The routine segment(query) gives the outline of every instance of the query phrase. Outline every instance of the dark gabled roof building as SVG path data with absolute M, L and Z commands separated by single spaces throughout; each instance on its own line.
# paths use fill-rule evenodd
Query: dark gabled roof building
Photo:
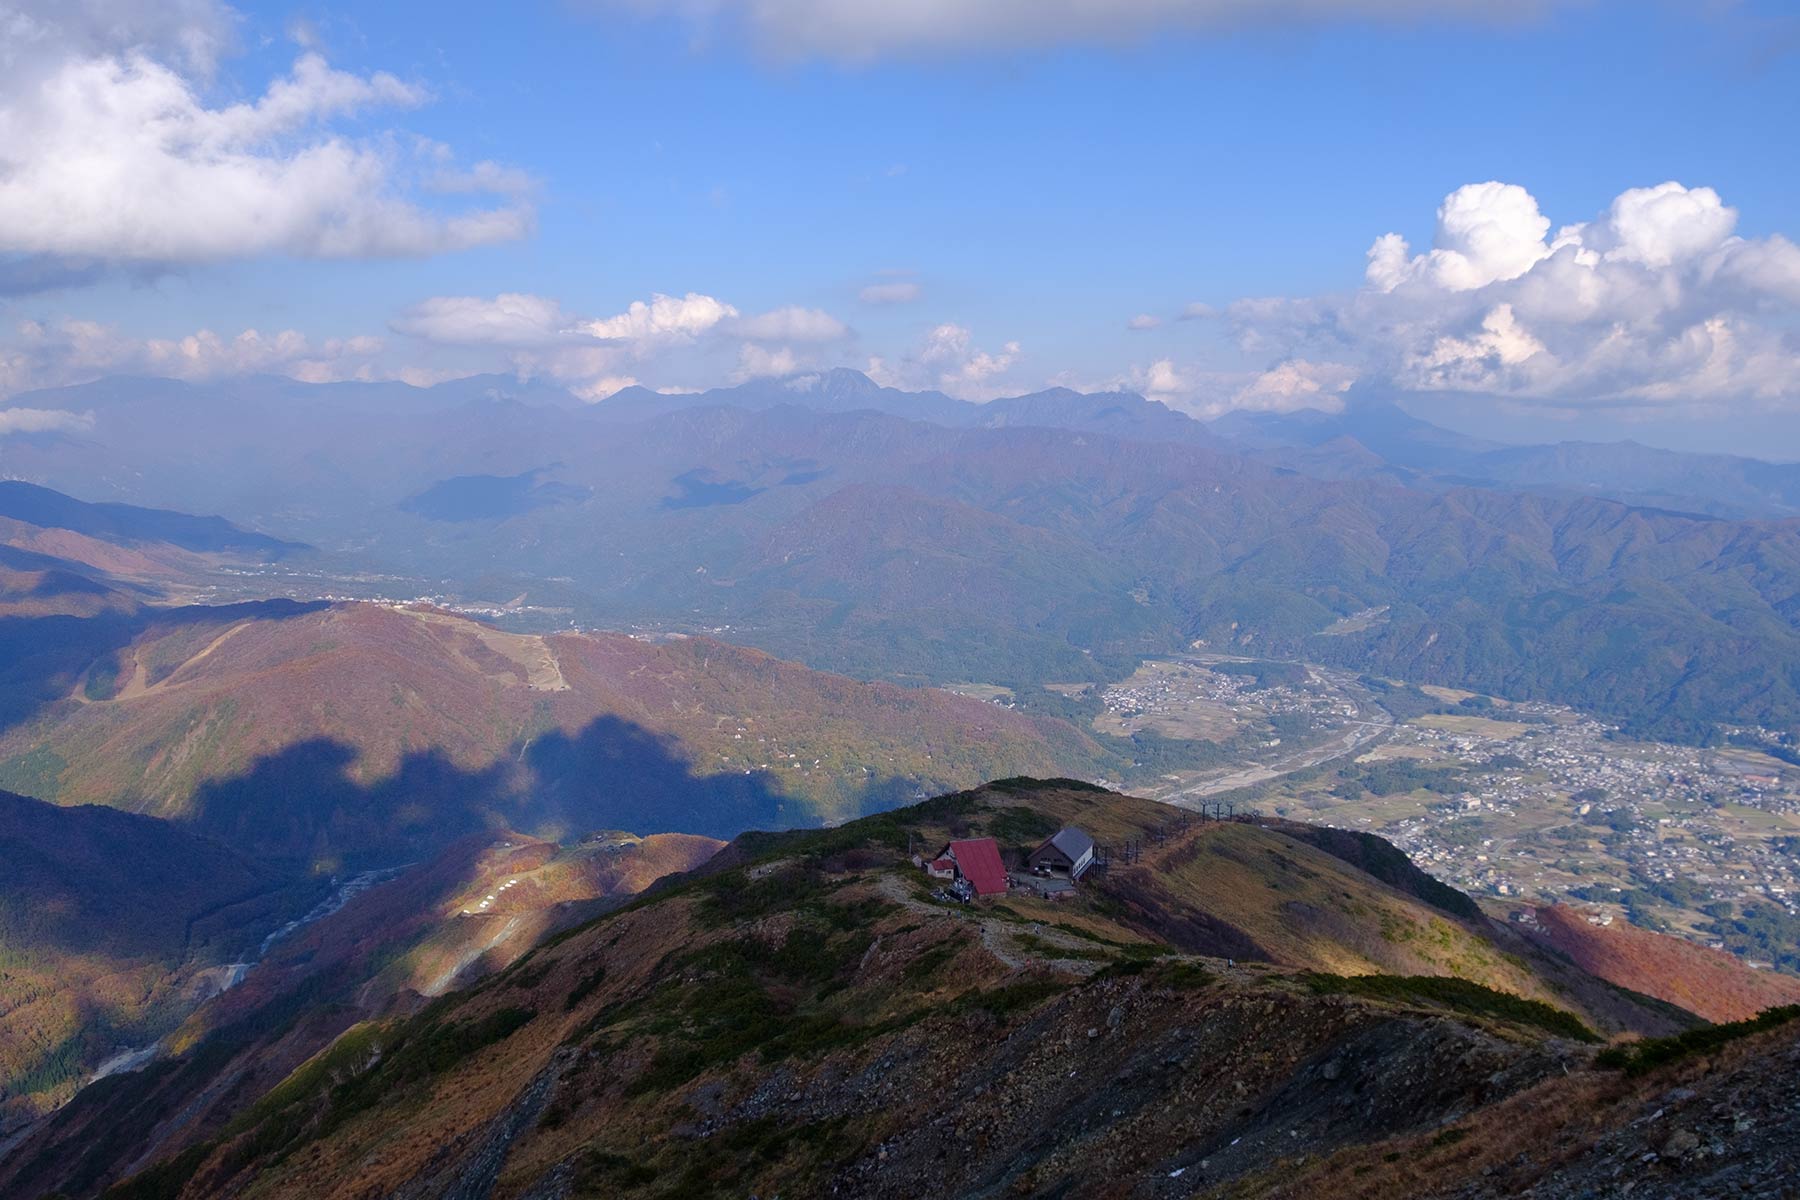
M 1028 856 L 1027 863 L 1030 868 L 1047 870 L 1056 874 L 1065 874 L 1071 879 L 1078 879 L 1094 862 L 1095 844 L 1088 834 L 1076 827 L 1064 827 L 1044 842 Z

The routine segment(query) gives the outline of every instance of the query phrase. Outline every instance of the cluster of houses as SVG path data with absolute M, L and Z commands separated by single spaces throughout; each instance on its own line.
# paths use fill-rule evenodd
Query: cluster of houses
M 1031 891 L 1053 900 L 1073 893 L 1076 884 L 1096 863 L 1096 846 L 1091 836 L 1073 826 L 1061 829 L 1023 857 L 1022 869 L 1009 871 L 997 842 L 991 837 L 951 840 L 934 856 L 918 860 L 930 877 L 948 882 L 948 891 L 966 902 L 1015 890 Z

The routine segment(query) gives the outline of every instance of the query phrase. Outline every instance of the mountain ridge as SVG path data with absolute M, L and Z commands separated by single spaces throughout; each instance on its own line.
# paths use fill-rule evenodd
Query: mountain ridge
M 166 1196 L 309 1195 L 345 1188 L 424 1196 L 458 1185 L 506 1195 L 915 1194 L 924 1178 L 938 1194 L 1107 1195 L 1231 1194 L 1297 1153 L 1316 1168 L 1462 1129 L 1483 1164 L 1505 1136 L 1487 1121 L 1514 1099 L 1567 1083 L 1594 1098 L 1543 1115 L 1623 1128 L 1637 1087 L 1595 1062 L 1590 1021 L 1649 1030 L 1692 1028 L 1695 1018 L 1593 980 L 1583 991 L 1600 1009 L 1549 986 L 1499 944 L 1472 956 L 1495 923 L 1445 914 L 1328 852 L 1252 822 L 1170 822 L 1169 809 L 1070 782 L 1014 779 L 822 832 L 745 836 L 698 871 L 674 877 L 609 915 L 569 928 L 482 982 L 414 1013 L 357 1024 L 194 1138 L 126 1167 L 132 1150 L 67 1155 L 95 1119 L 135 1130 L 154 1107 L 167 1112 L 208 1077 L 179 1061 L 82 1095 L 0 1167 L 0 1180 L 88 1193 L 134 1171 L 110 1196 Z M 992 906 L 943 906 L 906 857 L 907 845 L 990 832 L 1013 848 L 1073 819 L 1107 845 L 1133 833 L 1146 839 L 1145 859 L 1090 877 L 1079 900 L 1058 905 L 1013 895 Z M 1280 965 L 1193 955 L 1164 939 L 1202 914 L 1258 928 Z M 1365 936 L 1308 940 L 1326 925 L 1305 897 L 1330 895 Z M 1427 976 L 1384 974 L 1369 954 L 1426 968 Z M 1183 867 L 1196 852 L 1252 879 Z M 1545 1001 L 1493 988 L 1544 988 Z M 1331 842 L 1352 859 L 1369 851 Z
M 89 503 L 20 480 L 0 480 L 0 517 L 36 527 L 60 529 L 102 540 L 128 545 L 159 542 L 196 553 L 225 553 L 271 559 L 310 547 L 239 528 L 220 517 L 198 517 L 179 512 L 112 503 Z

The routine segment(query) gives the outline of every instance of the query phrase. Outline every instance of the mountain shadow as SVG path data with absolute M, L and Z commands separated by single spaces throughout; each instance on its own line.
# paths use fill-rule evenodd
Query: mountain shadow
M 198 948 L 248 951 L 230 937 L 229 928 L 248 911 L 282 912 L 314 901 L 313 888 L 282 872 L 254 862 L 223 843 L 161 819 L 94 805 L 62 807 L 0 790 L 0 860 L 8 864 L 0 896 L 0 946 L 51 947 L 57 955 L 174 962 Z M 296 893 L 283 903 L 270 898 L 286 889 Z
M 617 717 L 603 715 L 573 733 L 552 730 L 486 767 L 467 769 L 436 748 L 407 755 L 393 774 L 368 784 L 355 778 L 356 748 L 333 739 L 310 739 L 261 758 L 240 776 L 204 784 L 196 792 L 191 823 L 197 829 L 261 859 L 336 868 L 388 864 L 413 859 L 474 831 L 505 829 L 558 840 L 601 829 L 645 834 L 676 831 L 725 839 L 750 829 L 782 829 L 818 823 L 812 806 L 782 791 L 774 777 L 765 773 L 698 773 L 675 739 Z M 910 801 L 918 789 L 909 780 L 872 780 L 859 807 L 871 811 Z
M 777 789 L 773 776 L 764 772 L 696 775 L 673 739 L 617 717 L 605 716 L 593 720 L 572 736 L 559 730 L 539 737 L 528 748 L 524 759 L 533 777 L 533 799 L 543 818 L 566 821 L 581 816 L 587 828 L 618 828 L 636 833 L 683 832 L 727 839 L 750 828 L 788 828 L 804 820 L 809 810 Z

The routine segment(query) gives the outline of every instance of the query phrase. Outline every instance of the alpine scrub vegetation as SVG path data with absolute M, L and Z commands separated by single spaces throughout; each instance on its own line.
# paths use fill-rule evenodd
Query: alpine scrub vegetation
M 129 1178 L 114 1166 L 115 1195 L 184 1198 L 234 1194 L 254 1180 L 259 1196 L 314 1195 L 348 1187 L 427 1191 L 472 1177 L 523 1193 L 551 1178 L 571 1180 L 572 1195 L 643 1197 L 759 1194 L 913 1196 L 922 1173 L 936 1172 L 944 1195 L 993 1186 L 1089 1196 L 1100 1178 L 1081 1164 L 1106 1163 L 1105 1177 L 1161 1178 L 1198 1171 L 1221 1183 L 1254 1175 L 1275 1155 L 1329 1153 L 1421 1128 L 1585 1066 L 1596 1040 L 1623 1031 L 1662 1035 L 1681 1028 L 1666 1006 L 1634 1007 L 1619 991 L 1550 959 L 1517 959 L 1489 946 L 1485 917 L 1465 917 L 1361 838 L 1307 840 L 1285 823 L 1197 822 L 1155 843 L 1166 808 L 1084 785 L 1018 778 L 821 830 L 742 836 L 701 869 L 665 880 L 628 904 L 556 935 L 506 969 L 416 1010 L 360 1023 L 210 1133 L 162 1148 L 159 1162 Z M 1062 825 L 1079 825 L 1103 847 L 1145 839 L 1145 855 L 1085 875 L 1072 899 L 1050 902 L 1021 891 L 970 905 L 944 902 L 910 859 L 955 838 L 994 837 L 1014 856 Z M 1446 944 L 1474 978 L 1457 978 L 1433 959 Z M 1345 902 L 1327 924 L 1314 909 L 1327 893 Z M 1441 932 L 1390 941 L 1382 926 Z M 29 1154 L 0 1179 L 34 1178 Z M 108 1101 L 129 1113 L 136 1079 Z M 1254 951 L 1223 956 L 1204 948 L 1222 940 Z

